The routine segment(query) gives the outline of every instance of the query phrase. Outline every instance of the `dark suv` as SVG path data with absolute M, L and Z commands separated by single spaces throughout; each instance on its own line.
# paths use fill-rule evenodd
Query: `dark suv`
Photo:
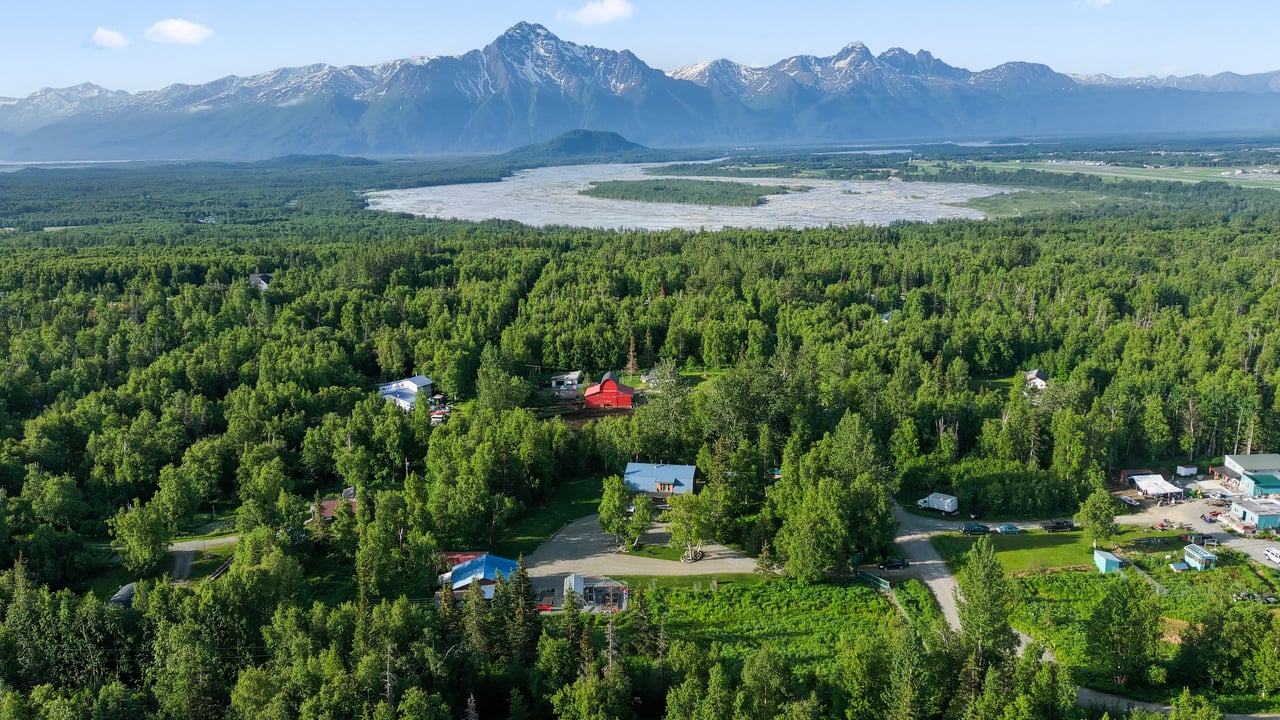
M 893 559 L 890 559 L 880 563 L 878 566 L 880 570 L 891 570 L 904 569 L 909 567 L 909 563 L 906 559 L 897 558 Z
M 1041 528 L 1050 533 L 1056 532 L 1069 531 L 1073 531 L 1079 529 L 1071 520 L 1055 520 L 1041 523 Z
M 987 534 L 991 531 L 988 526 L 978 523 L 968 522 L 961 525 L 961 533 L 968 535 L 980 535 Z

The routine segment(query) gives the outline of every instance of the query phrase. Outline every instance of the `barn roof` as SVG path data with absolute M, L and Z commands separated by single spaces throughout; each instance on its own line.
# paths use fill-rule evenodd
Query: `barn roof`
M 590 386 L 585 390 L 584 395 L 589 397 L 603 391 L 603 385 L 610 380 L 614 382 L 618 393 L 630 396 L 634 394 L 634 389 L 622 383 L 612 371 L 605 373 L 600 382 Z

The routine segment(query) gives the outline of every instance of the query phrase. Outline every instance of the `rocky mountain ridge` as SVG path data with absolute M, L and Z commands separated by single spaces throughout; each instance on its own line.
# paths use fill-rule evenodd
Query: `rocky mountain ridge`
M 1012 61 L 980 72 L 952 66 L 924 51 L 913 53 L 895 47 L 877 55 L 856 41 L 830 56 L 798 55 L 764 67 L 750 67 L 722 59 L 668 72 L 655 69 L 627 50 L 617 51 L 565 42 L 540 25 L 520 22 L 483 48 L 455 56 L 414 57 L 368 66 L 313 65 L 130 94 L 86 84 L 60 90 L 46 89 L 22 99 L 0 99 L 0 158 L 23 160 L 168 158 L 249 158 L 292 153 L 403 154 L 498 151 L 543 141 L 575 128 L 613 131 L 649 146 L 866 142 L 1154 132 L 1256 132 L 1280 129 L 1280 73 L 1127 79 L 1061 74 L 1042 64 Z

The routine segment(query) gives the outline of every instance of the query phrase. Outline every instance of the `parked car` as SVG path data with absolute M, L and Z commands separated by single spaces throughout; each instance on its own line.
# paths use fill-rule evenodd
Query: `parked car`
M 894 570 L 909 568 L 909 560 L 898 558 L 894 558 L 882 562 L 877 566 L 882 570 Z
M 1056 520 L 1041 523 L 1041 528 L 1050 533 L 1056 532 L 1071 531 L 1079 529 L 1071 520 Z
M 1133 497 L 1126 495 L 1121 495 L 1117 497 L 1119 497 L 1120 501 L 1124 503 L 1133 507 L 1141 507 L 1141 501 Z
M 1181 540 L 1188 543 L 1204 546 L 1217 546 L 1221 544 L 1218 539 L 1212 535 L 1208 534 L 1185 533 L 1180 535 Z
M 978 535 L 987 534 L 991 531 L 988 526 L 978 523 L 969 522 L 961 524 L 961 533 L 968 535 Z
M 1022 529 L 1012 524 L 1006 523 L 999 526 L 994 530 L 1001 534 L 1017 534 L 1021 532 Z

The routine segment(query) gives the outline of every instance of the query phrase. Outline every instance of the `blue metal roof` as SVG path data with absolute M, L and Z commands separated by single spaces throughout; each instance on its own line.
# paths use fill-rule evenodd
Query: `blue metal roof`
M 633 491 L 650 493 L 667 492 L 658 490 L 658 485 L 672 485 L 672 494 L 684 494 L 693 492 L 696 467 L 691 465 L 656 464 L 644 463 L 628 463 L 623 478 Z
M 455 566 L 450 573 L 450 582 L 453 590 L 465 587 L 478 580 L 496 581 L 499 575 L 503 578 L 508 578 L 514 575 L 518 566 L 517 562 L 490 554 L 486 554 Z

